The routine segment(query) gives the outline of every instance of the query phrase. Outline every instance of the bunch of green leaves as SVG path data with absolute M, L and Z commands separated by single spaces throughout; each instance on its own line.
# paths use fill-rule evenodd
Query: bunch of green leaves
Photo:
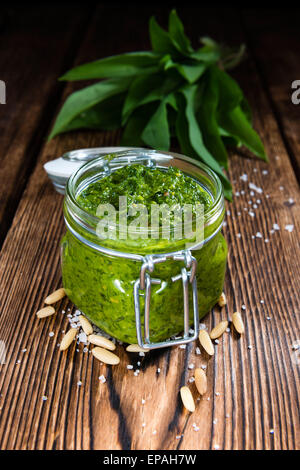
M 121 144 L 128 146 L 146 146 L 161 150 L 169 150 L 172 137 L 177 137 L 182 153 L 203 161 L 218 174 L 222 181 L 227 199 L 231 199 L 231 185 L 224 172 L 228 167 L 227 145 L 239 146 L 244 145 L 258 157 L 267 160 L 263 144 L 251 124 L 251 111 L 242 91 L 237 83 L 226 71 L 238 64 L 244 53 L 243 44 L 237 51 L 226 48 L 209 38 L 202 38 L 202 46 L 196 50 L 192 47 L 190 40 L 186 37 L 182 23 L 174 10 L 169 15 L 168 31 L 163 30 L 152 16 L 149 26 L 152 51 L 127 53 L 106 58 L 75 67 L 60 78 L 67 81 L 101 79 L 101 81 L 75 92 L 68 97 L 59 113 L 49 138 L 61 133 L 80 128 L 101 129 L 109 130 L 124 127 Z

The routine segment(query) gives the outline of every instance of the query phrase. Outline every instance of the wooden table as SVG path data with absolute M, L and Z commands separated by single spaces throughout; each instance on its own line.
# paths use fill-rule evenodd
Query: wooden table
M 221 319 L 229 319 L 234 311 L 242 310 L 247 332 L 241 338 L 227 332 L 220 341 L 213 358 L 195 354 L 195 345 L 152 353 L 145 357 L 138 377 L 125 367 L 140 360 L 118 347 L 121 364 L 113 368 L 102 365 L 74 344 L 67 352 L 61 354 L 57 346 L 69 321 L 61 311 L 75 308 L 66 300 L 62 301 L 55 316 L 43 321 L 36 319 L 35 312 L 42 306 L 45 295 L 61 286 L 59 243 L 64 230 L 62 211 L 62 197 L 55 192 L 43 169 L 43 164 L 68 150 L 83 147 L 118 145 L 121 132 L 76 132 L 61 136 L 47 143 L 46 139 L 56 114 L 66 96 L 75 88 L 83 85 L 57 82 L 57 77 L 74 65 L 112 54 L 149 48 L 147 29 L 148 18 L 153 13 L 166 25 L 167 11 L 157 8 L 126 7 L 60 6 L 55 7 L 9 8 L 1 12 L 0 31 L 1 36 L 0 79 L 7 83 L 7 105 L 0 105 L 0 176 L 0 242 L 0 340 L 6 344 L 6 363 L 0 367 L 0 449 L 299 449 L 299 356 L 291 347 L 299 339 L 299 256 L 300 200 L 296 174 L 299 165 L 300 107 L 291 103 L 291 81 L 300 79 L 298 15 L 293 11 L 268 10 L 264 11 L 224 9 L 178 9 L 188 31 L 196 44 L 199 36 L 209 35 L 232 44 L 247 43 L 248 58 L 234 73 L 254 109 L 254 123 L 265 144 L 270 160 L 269 165 L 246 155 L 242 158 L 232 153 L 229 174 L 238 195 L 229 205 L 224 232 L 229 246 L 228 265 L 225 288 L 229 303 L 225 309 L 216 308 L 203 319 L 209 329 Z M 182 409 L 178 391 L 194 373 L 187 368 L 190 363 L 207 366 L 208 390 L 191 416 Z M 264 189 L 262 194 L 250 195 L 249 181 Z M 254 217 L 249 216 L 250 206 L 261 199 Z M 101 373 L 107 378 L 104 385 L 98 380 Z M 294 229 L 291 233 L 283 227 L 294 224 Z M 244 173 L 248 175 L 248 183 L 239 178 Z M 281 229 L 270 233 L 275 222 Z M 253 237 L 259 231 L 263 238 Z

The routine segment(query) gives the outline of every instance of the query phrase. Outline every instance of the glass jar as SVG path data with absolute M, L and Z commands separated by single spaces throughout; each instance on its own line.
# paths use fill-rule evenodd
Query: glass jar
M 222 292 L 226 265 L 227 246 L 221 232 L 224 215 L 224 199 L 222 185 L 216 174 L 205 165 L 185 156 L 145 149 L 134 149 L 96 158 L 81 167 L 68 181 L 64 202 L 64 213 L 67 230 L 62 240 L 62 251 L 61 258 L 63 285 L 69 298 L 92 322 L 110 335 L 124 342 L 131 343 L 138 343 L 150 349 L 167 345 L 189 342 L 195 338 L 198 332 L 198 320 L 214 306 Z M 77 195 L 91 183 L 126 165 L 138 164 L 165 169 L 170 166 L 179 168 L 183 173 L 198 182 L 210 195 L 213 202 L 204 215 L 204 235 L 202 243 L 186 249 L 186 239 L 169 238 L 170 240 L 135 237 L 124 239 L 99 239 L 97 232 L 99 218 L 83 210 L 77 202 Z M 177 334 L 183 331 L 183 336 L 172 341 L 167 339 Z M 192 321 L 195 329 L 191 331 Z

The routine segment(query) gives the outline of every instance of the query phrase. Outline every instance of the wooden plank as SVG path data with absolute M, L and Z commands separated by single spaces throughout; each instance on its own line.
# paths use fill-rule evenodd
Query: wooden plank
M 61 6 L 45 6 L 23 7 L 19 6 L 2 10 L 3 19 L 3 30 L 1 34 L 1 42 L 2 46 L 0 60 L 1 79 L 6 83 L 7 97 L 5 105 L 0 105 L 0 179 L 6 183 L 0 186 L 0 245 L 9 227 L 16 208 L 45 136 L 46 125 L 54 111 L 63 89 L 64 85 L 57 82 L 57 78 L 72 62 L 75 54 L 87 20 L 90 8 L 74 6 L 71 10 L 67 5 Z
M 230 175 L 235 184 L 235 191 L 246 191 L 227 206 L 231 214 L 228 218 L 225 233 L 229 245 L 228 270 L 225 288 L 229 302 L 225 310 L 216 309 L 203 320 L 209 329 L 221 319 L 228 318 L 245 303 L 246 335 L 241 338 L 227 332 L 220 341 L 213 359 L 195 354 L 195 345 L 149 354 L 144 360 L 138 378 L 125 368 L 130 363 L 135 365 L 140 357 L 129 356 L 120 345 L 117 351 L 121 358 L 120 366 L 113 368 L 102 366 L 80 347 L 72 346 L 67 353 L 59 353 L 57 346 L 69 321 L 61 312 L 72 306 L 62 301 L 55 317 L 39 322 L 33 313 L 41 306 L 46 294 L 60 285 L 59 241 L 64 229 L 61 211 L 62 198 L 54 192 L 42 169 L 42 163 L 68 149 L 100 145 L 113 145 L 119 143 L 119 133 L 78 132 L 57 138 L 43 148 L 19 206 L 1 253 L 0 262 L 1 281 L 0 286 L 0 323 L 1 339 L 7 344 L 7 360 L 0 373 L 0 448 L 5 449 L 209 449 L 291 449 L 299 447 L 297 369 L 290 345 L 299 338 L 298 297 L 299 261 L 295 254 L 299 224 L 299 195 L 294 173 L 253 62 L 249 61 L 240 70 L 239 79 L 255 111 L 255 125 L 263 137 L 272 164 L 267 165 L 254 159 L 232 156 Z M 103 55 L 112 51 L 110 29 L 119 31 L 119 37 L 125 37 L 135 24 L 134 36 L 128 50 L 137 48 L 144 40 L 148 10 L 141 10 L 139 27 L 134 20 L 128 26 L 107 8 L 98 12 L 77 61 L 84 61 L 90 48 L 101 44 Z M 194 372 L 186 367 L 190 364 L 207 366 L 209 389 L 192 416 L 182 410 L 178 394 L 179 389 Z M 226 11 L 215 14 L 184 9 L 182 16 L 195 37 L 202 26 L 204 34 L 230 36 L 232 12 Z M 249 194 L 248 183 L 239 178 L 246 172 L 250 181 L 263 188 L 263 194 L 254 197 Z M 253 218 L 243 208 L 249 208 L 249 199 L 261 200 Z M 292 234 L 284 230 L 284 224 L 295 224 Z M 280 224 L 280 230 L 270 235 L 273 223 Z M 98 383 L 101 373 L 108 379 L 105 384 Z M 264 239 L 252 238 L 259 230 Z M 296 200 L 294 205 L 288 203 L 289 198 Z M 120 51 L 116 41 L 114 52 Z M 122 50 L 127 50 L 127 45 L 123 43 Z M 200 428 L 196 432 L 193 423 Z
M 294 91 L 291 87 L 292 83 L 300 77 L 299 49 L 300 39 L 298 16 L 292 9 L 264 9 L 259 16 L 252 9 L 248 9 L 243 12 L 243 20 L 246 26 L 249 45 L 255 56 L 259 70 L 263 78 L 264 85 L 279 124 L 286 145 L 289 151 L 295 171 L 300 175 L 300 157 L 299 153 L 300 141 L 300 106 L 293 103 L 291 98 Z

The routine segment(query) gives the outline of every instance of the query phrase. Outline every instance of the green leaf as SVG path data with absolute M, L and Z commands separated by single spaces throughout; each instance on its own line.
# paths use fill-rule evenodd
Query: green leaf
M 149 30 L 151 43 L 153 51 L 157 53 L 164 54 L 170 54 L 176 57 L 180 56 L 180 55 L 171 38 L 169 34 L 160 27 L 154 17 L 151 17 L 149 24 Z
M 215 80 L 217 81 L 219 90 L 219 104 L 218 106 L 219 110 L 231 110 L 240 104 L 243 99 L 243 93 L 236 81 L 232 78 L 225 72 L 221 70 L 216 66 L 212 66 L 211 69 Z
M 186 81 L 192 84 L 198 80 L 204 73 L 207 68 L 207 64 L 203 63 L 188 64 L 184 64 L 174 63 L 170 58 L 165 64 L 165 70 L 173 69 L 177 70 Z
M 169 17 L 169 33 L 174 42 L 177 46 L 177 47 L 183 54 L 188 55 L 194 52 L 193 47 L 192 49 L 190 41 L 184 33 L 184 29 L 183 25 L 176 12 L 176 10 L 171 10 Z
M 224 110 L 219 113 L 218 121 L 221 127 L 227 131 L 230 135 L 234 136 L 238 139 L 257 156 L 266 161 L 268 160 L 265 150 L 260 138 L 256 132 L 251 126 L 248 119 L 243 111 L 240 106 L 228 112 Z
M 219 89 L 217 80 L 213 69 L 210 69 L 205 77 L 205 82 L 206 84 L 202 95 L 202 99 L 197 116 L 197 119 L 203 135 L 203 140 L 206 147 L 214 158 L 226 169 L 228 168 L 228 156 L 224 144 L 220 135 L 217 120 L 217 109 L 219 101 Z
M 221 48 L 219 44 L 210 38 L 208 37 L 203 37 L 202 36 L 201 41 L 204 45 L 192 54 L 191 55 L 192 58 L 202 61 L 212 63 L 218 62 L 221 58 Z
M 182 80 L 176 77 L 167 76 L 162 73 L 153 75 L 137 77 L 132 83 L 129 89 L 124 105 L 122 113 L 123 117 L 123 124 L 125 123 L 132 112 L 138 107 L 153 101 L 160 101 L 177 87 Z
M 49 139 L 62 132 L 67 128 L 74 119 L 97 104 L 113 96 L 126 91 L 131 83 L 131 79 L 121 78 L 123 79 L 116 79 L 106 80 L 95 84 L 73 93 L 68 97 L 58 115 L 53 128 L 50 134 Z
M 151 73 L 158 70 L 158 65 L 162 55 L 147 51 L 145 52 L 135 52 L 112 56 L 75 67 L 62 76 L 59 80 L 77 80 L 96 79 L 120 77 L 127 77 L 134 76 L 138 74 Z
M 157 109 L 157 103 L 150 102 L 147 105 L 141 106 L 134 111 L 129 118 L 122 135 L 121 141 L 121 145 L 126 146 L 134 146 L 143 147 L 144 143 L 141 137 L 143 131 L 146 125 L 150 118 Z
M 108 99 L 81 113 L 66 125 L 60 132 L 65 132 L 81 128 L 111 130 L 119 128 L 121 125 L 121 112 L 123 103 L 126 95 L 123 92 L 122 94 L 116 95 Z
M 178 138 L 184 152 L 188 152 L 187 155 L 191 156 L 198 157 L 218 174 L 221 179 L 227 195 L 226 197 L 231 197 L 231 186 L 229 181 L 224 174 L 220 166 L 207 149 L 204 144 L 201 131 L 197 122 L 194 110 L 194 99 L 197 89 L 197 85 L 182 88 L 181 92 L 185 99 L 185 106 L 179 99 L 179 108 L 177 126 L 176 126 Z
M 164 99 L 158 106 L 157 110 L 155 112 L 151 117 L 144 129 L 141 137 L 145 144 L 156 149 L 163 150 L 169 150 L 170 144 L 170 137 L 168 120 L 167 111 L 167 103 Z

